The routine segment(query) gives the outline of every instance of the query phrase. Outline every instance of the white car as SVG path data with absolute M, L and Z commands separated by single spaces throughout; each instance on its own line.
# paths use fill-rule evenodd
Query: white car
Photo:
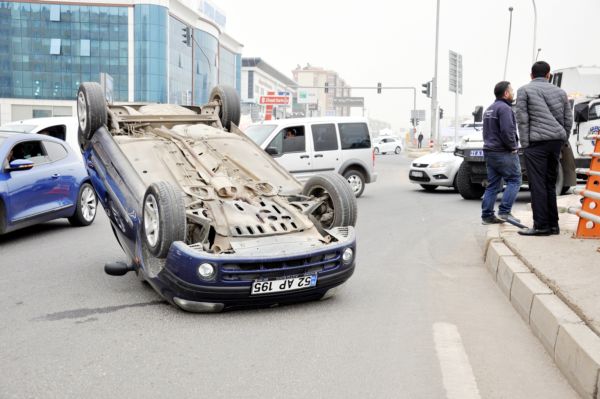
M 441 152 L 432 153 L 418 158 L 413 161 L 409 172 L 409 179 L 411 183 L 418 184 L 427 191 L 434 191 L 438 186 L 453 187 L 456 189 L 456 175 L 463 160 L 463 158 L 454 155 L 454 145 L 448 145 L 443 148 Z
M 403 147 L 400 139 L 393 137 L 387 137 L 381 138 L 382 137 L 375 139 L 374 146 L 374 154 L 384 154 L 394 152 L 392 153 L 398 154 L 402 151 Z
M 317 118 L 296 118 L 265 121 L 248 126 L 243 132 L 269 154 L 298 180 L 303 183 L 315 174 L 329 171 L 341 174 L 349 183 L 357 198 L 362 194 L 367 183 L 374 183 L 378 177 L 374 169 L 374 156 L 368 122 L 366 118 L 344 117 L 321 117 Z
M 50 117 L 46 118 L 37 118 L 10 122 L 0 126 L 0 131 L 11 131 L 24 133 L 43 134 L 63 140 L 71 147 L 81 160 L 83 160 L 80 148 L 78 142 L 78 122 L 76 117 Z

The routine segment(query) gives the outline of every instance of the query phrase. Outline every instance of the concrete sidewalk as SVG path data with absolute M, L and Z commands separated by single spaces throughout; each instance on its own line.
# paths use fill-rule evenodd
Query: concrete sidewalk
M 558 366 L 582 397 L 600 399 L 600 240 L 584 240 L 572 238 L 579 220 L 577 216 L 565 213 L 567 207 L 579 204 L 579 196 L 572 195 L 559 198 L 561 234 L 547 237 L 525 237 L 517 234 L 518 229 L 508 224 L 492 226 L 488 231 L 485 249 L 486 265 L 500 288 L 506 295 L 520 315 L 530 326 L 533 332 L 541 341 Z M 526 225 L 532 226 L 532 212 L 528 210 L 514 214 Z

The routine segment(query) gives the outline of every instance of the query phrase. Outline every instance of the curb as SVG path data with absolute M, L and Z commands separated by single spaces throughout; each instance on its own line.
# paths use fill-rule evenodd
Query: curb
M 485 254 L 485 265 L 501 290 L 505 294 L 521 317 L 530 327 L 533 333 L 540 341 L 574 389 L 585 399 L 600 399 L 600 339 L 551 289 L 536 276 L 502 240 L 498 229 L 490 229 L 486 235 Z

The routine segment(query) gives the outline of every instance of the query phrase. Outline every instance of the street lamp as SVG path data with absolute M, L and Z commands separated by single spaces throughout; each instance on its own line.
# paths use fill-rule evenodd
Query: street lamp
M 513 8 L 512 6 L 508 9 L 510 14 L 509 25 L 509 30 L 508 35 L 507 48 L 505 62 L 503 79 L 505 82 L 506 78 L 507 66 L 509 54 L 510 42 L 511 38 L 512 22 L 512 16 Z
M 537 10 L 535 2 L 535 0 L 532 0 L 533 7 L 534 11 L 534 22 L 533 43 L 532 64 L 536 62 L 540 50 L 539 48 L 536 56 L 536 42 L 537 22 Z

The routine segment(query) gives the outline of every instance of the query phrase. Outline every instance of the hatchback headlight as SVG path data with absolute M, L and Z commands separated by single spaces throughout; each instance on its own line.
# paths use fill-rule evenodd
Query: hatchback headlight
M 353 248 L 347 248 L 343 251 L 342 258 L 343 264 L 348 265 L 352 263 L 354 257 L 354 253 L 352 249 Z
M 443 168 L 447 166 L 448 165 L 447 162 L 445 162 L 439 161 L 441 162 L 436 162 L 430 165 L 430 168 Z
M 200 277 L 204 280 L 209 280 L 215 277 L 215 268 L 212 264 L 208 263 L 202 263 L 202 264 L 198 266 L 198 273 Z

